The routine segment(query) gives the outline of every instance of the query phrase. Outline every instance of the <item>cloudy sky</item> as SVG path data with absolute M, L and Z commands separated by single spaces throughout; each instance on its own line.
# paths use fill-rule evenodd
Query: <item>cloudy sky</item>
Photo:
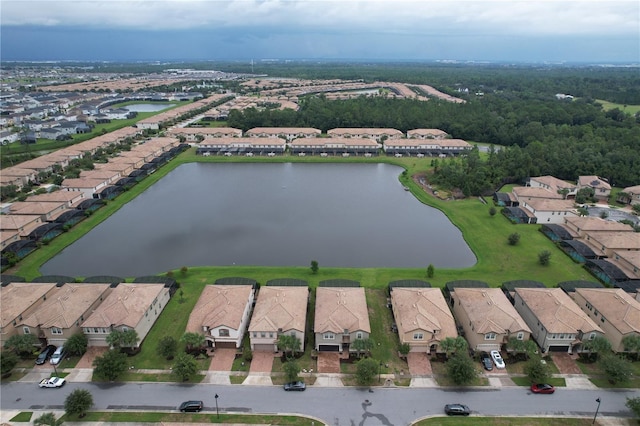
M 119 61 L 152 60 L 211 60 L 318 59 L 507 61 L 623 62 L 640 63 L 640 1 L 593 0 L 589 1 L 542 0 L 530 1 L 506 0 L 483 1 L 435 0 L 339 0 L 89 0 L 0 0 L 0 60 L 96 60 Z

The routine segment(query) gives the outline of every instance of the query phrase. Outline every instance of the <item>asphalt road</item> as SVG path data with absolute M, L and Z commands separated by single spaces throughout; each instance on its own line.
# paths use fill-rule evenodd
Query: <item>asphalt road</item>
M 205 411 L 216 412 L 214 395 L 219 394 L 218 407 L 220 412 L 264 413 L 296 413 L 310 415 L 320 419 L 330 425 L 407 425 L 424 416 L 442 415 L 444 404 L 458 402 L 468 405 L 474 414 L 527 416 L 536 415 L 594 416 L 597 406 L 596 398 L 601 398 L 600 416 L 629 417 L 632 413 L 625 407 L 626 397 L 640 397 L 640 391 L 604 390 L 576 390 L 558 389 L 554 395 L 533 395 L 525 388 L 516 387 L 485 389 L 460 390 L 433 388 L 373 388 L 373 390 L 348 387 L 341 388 L 309 387 L 305 392 L 285 392 L 279 387 L 233 385 L 229 386 L 150 383 L 104 384 L 82 383 L 70 383 L 61 389 L 39 389 L 36 384 L 12 382 L 0 385 L 0 400 L 2 409 L 39 410 L 52 410 L 63 409 L 64 399 L 73 389 L 84 388 L 91 392 L 95 401 L 94 410 L 109 409 L 167 411 L 174 410 L 182 401 L 191 399 L 204 400 Z

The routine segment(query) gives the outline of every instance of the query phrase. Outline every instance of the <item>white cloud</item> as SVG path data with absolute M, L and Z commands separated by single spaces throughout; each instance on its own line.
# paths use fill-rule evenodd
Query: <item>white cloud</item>
M 1 25 L 20 25 L 73 26 L 99 28 L 125 28 L 158 30 L 199 28 L 204 29 L 223 29 L 243 28 L 249 31 L 264 27 L 281 32 L 365 32 L 407 34 L 452 34 L 577 35 L 622 35 L 639 37 L 640 29 L 640 1 L 583 1 L 539 0 L 535 1 L 501 0 L 490 1 L 372 0 L 361 1 L 349 0 L 168 0 L 161 1 L 141 0 L 135 1 L 125 0 L 84 1 L 76 0 L 2 0 Z

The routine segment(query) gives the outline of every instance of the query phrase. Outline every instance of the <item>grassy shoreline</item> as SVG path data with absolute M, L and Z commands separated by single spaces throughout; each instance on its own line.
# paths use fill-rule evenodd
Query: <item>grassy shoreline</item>
M 506 281 L 521 279 L 540 281 L 551 287 L 564 280 L 595 280 L 586 270 L 574 262 L 538 231 L 538 225 L 514 225 L 501 215 L 490 216 L 488 212 L 490 206 L 475 198 L 452 201 L 444 201 L 427 194 L 411 179 L 412 175 L 429 170 L 429 159 L 380 157 L 374 158 L 317 158 L 286 156 L 273 158 L 215 157 L 195 156 L 195 149 L 190 149 L 114 200 L 72 229 L 34 252 L 5 273 L 22 276 L 29 280 L 41 275 L 39 268 L 63 249 L 74 242 L 180 165 L 193 162 L 217 163 L 222 162 L 282 163 L 286 162 L 377 163 L 393 164 L 407 170 L 398 177 L 421 203 L 441 210 L 462 233 L 464 239 L 476 256 L 477 262 L 473 267 L 458 269 L 436 269 L 434 277 L 427 280 L 434 285 L 442 287 L 449 281 L 461 279 L 471 279 L 485 281 L 495 288 Z M 320 280 L 331 278 L 345 278 L 360 281 L 364 287 L 382 288 L 395 279 L 426 279 L 426 268 L 430 261 L 425 257 L 425 268 L 325 268 L 321 265 L 317 275 L 311 275 L 308 267 L 225 266 L 195 267 L 188 265 L 189 271 L 198 270 L 198 275 L 205 274 L 212 281 L 219 277 L 233 275 L 247 276 L 262 282 L 275 278 L 287 277 L 307 279 L 313 287 Z M 544 249 L 552 252 L 552 258 L 549 266 L 538 265 L 537 254 Z M 508 246 L 507 236 L 516 231 L 522 236 L 518 246 Z M 161 275 L 168 271 L 156 271 Z

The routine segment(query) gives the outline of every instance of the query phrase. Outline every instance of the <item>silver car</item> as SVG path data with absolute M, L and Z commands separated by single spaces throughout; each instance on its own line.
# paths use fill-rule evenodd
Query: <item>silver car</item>
M 62 361 L 66 354 L 66 353 L 63 346 L 61 346 L 57 348 L 53 354 L 50 359 L 50 363 L 53 365 L 57 365 L 58 364 Z

